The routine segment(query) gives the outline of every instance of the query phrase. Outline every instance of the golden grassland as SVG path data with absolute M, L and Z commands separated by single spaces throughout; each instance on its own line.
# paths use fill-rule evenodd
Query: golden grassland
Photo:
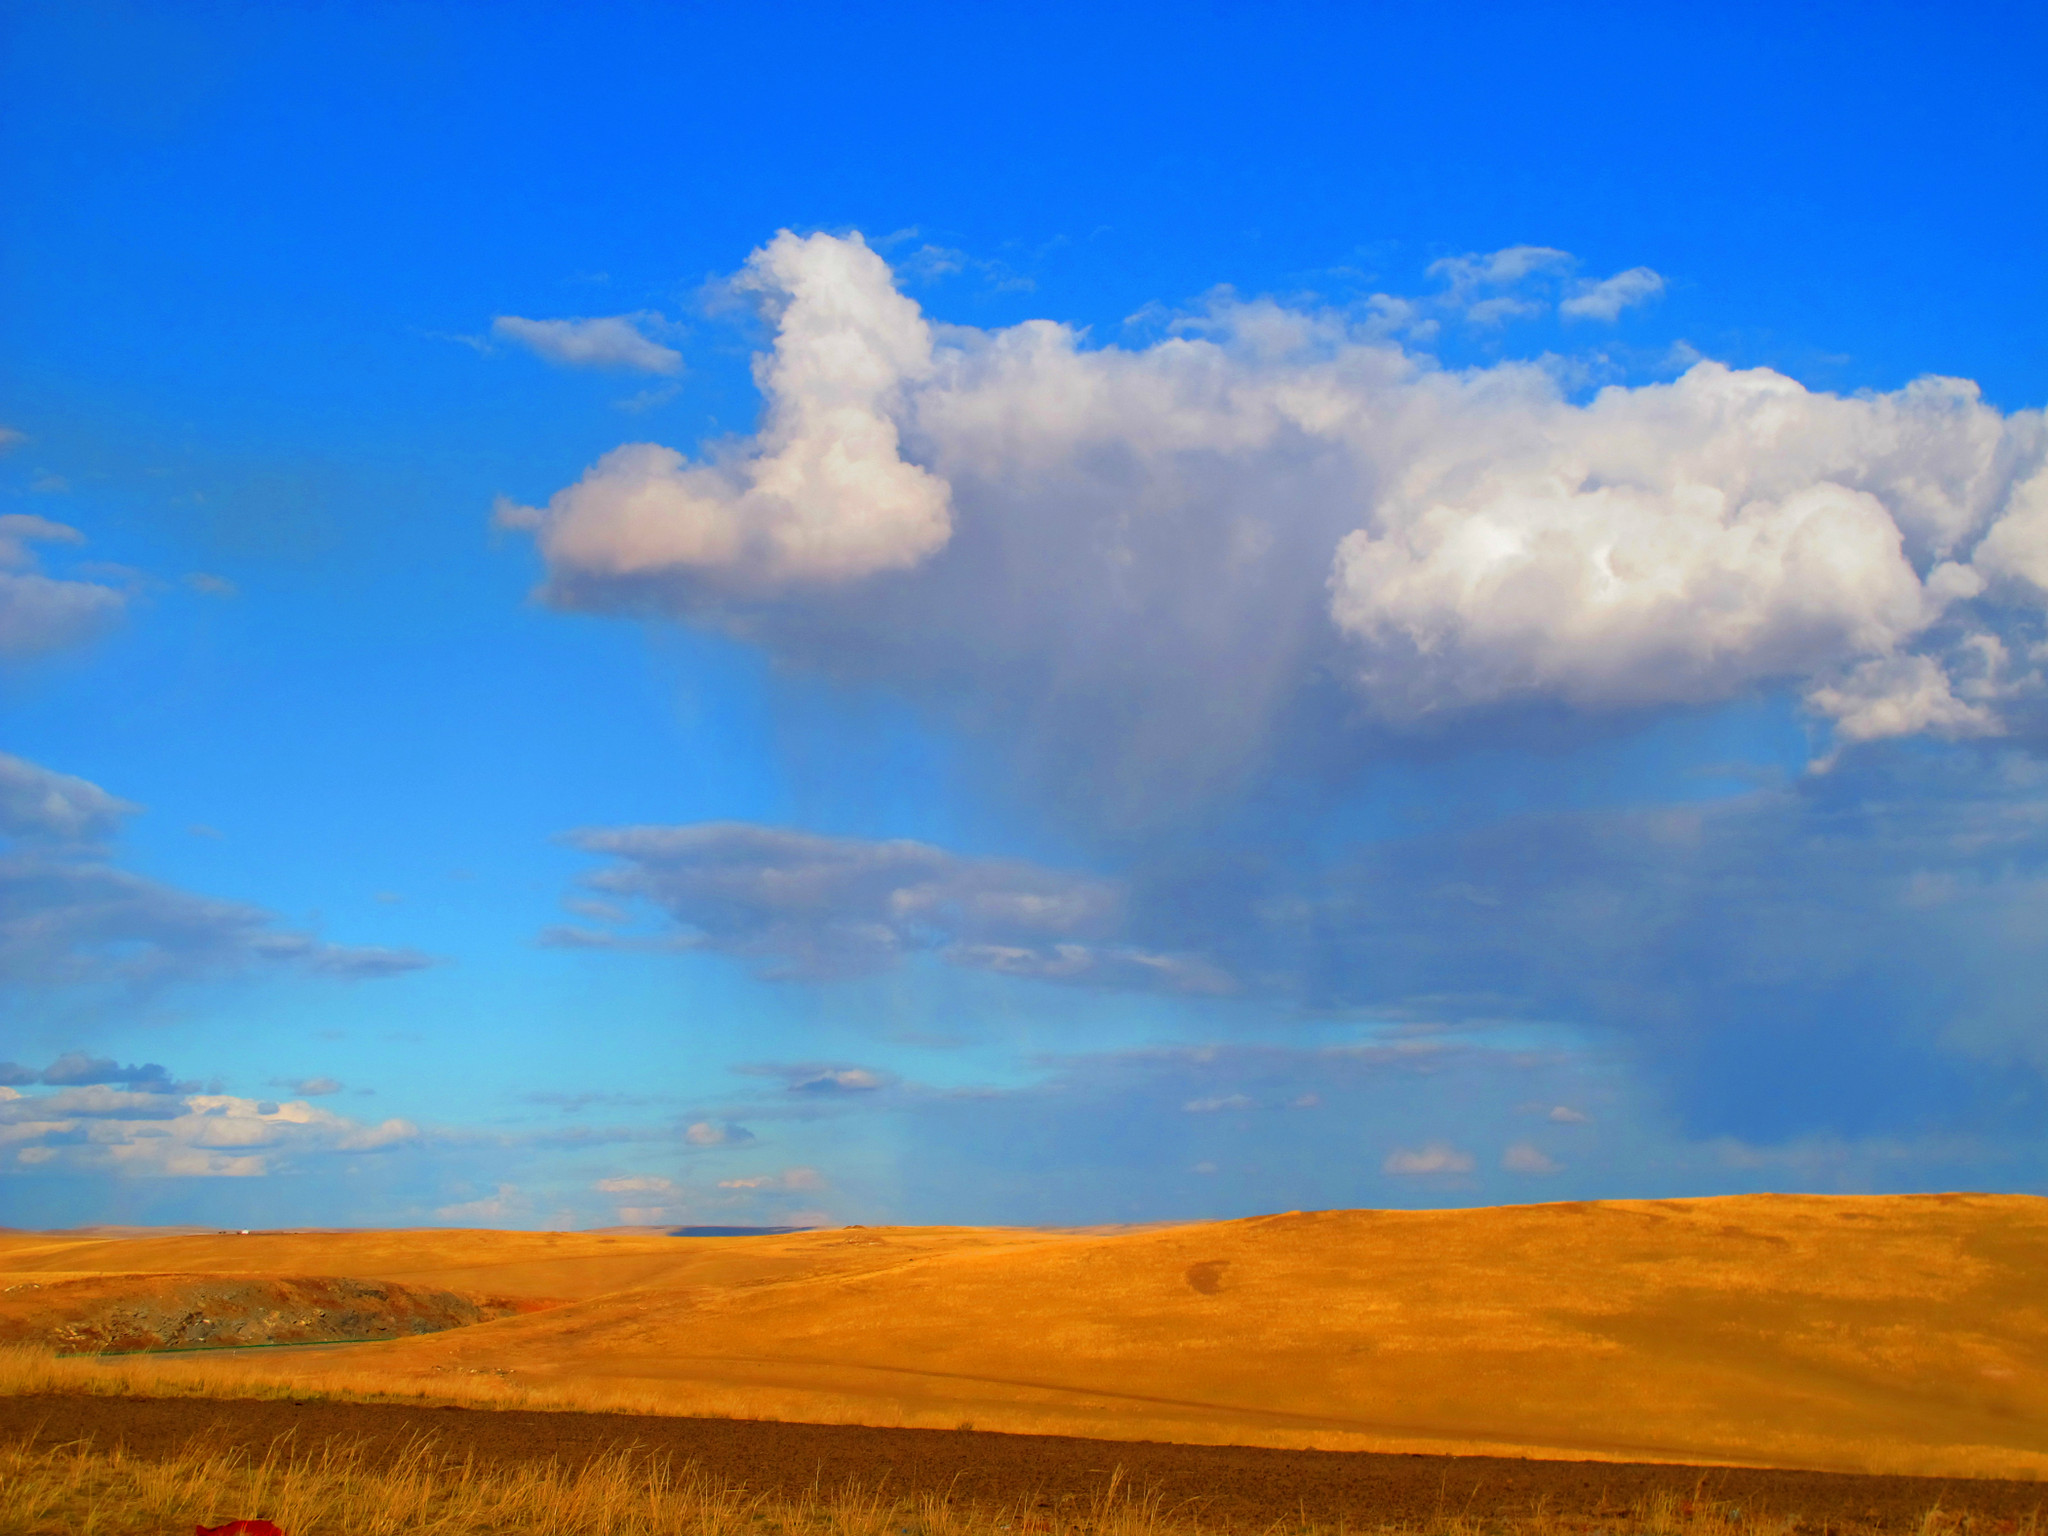
M 308 1456 L 274 1450 L 263 1458 L 197 1444 L 173 1458 L 140 1459 L 80 1446 L 0 1447 L 0 1530 L 15 1536 L 138 1536 L 247 1518 L 268 1518 L 292 1536 L 712 1536 L 1204 1536 L 1199 1504 L 1171 1505 L 1112 1474 L 1092 1500 L 973 1505 L 930 1493 L 904 1499 L 857 1484 L 787 1497 L 724 1487 L 668 1462 L 623 1450 L 570 1469 L 553 1462 L 505 1467 L 446 1456 L 421 1440 L 393 1463 L 371 1464 L 354 1447 L 329 1445 Z M 1421 1536 L 1579 1536 L 1583 1533 L 1641 1533 L 1645 1536 L 1785 1536 L 1822 1529 L 1785 1515 L 1659 1490 L 1627 1509 L 1598 1517 L 1562 1518 L 1539 1508 L 1517 1517 L 1472 1518 L 1448 1506 L 1423 1519 L 1349 1528 Z M 1992 1522 L 1936 1504 L 1912 1528 L 1920 1536 L 2042 1536 L 2039 1516 Z M 1346 1536 L 1346 1527 L 1312 1526 L 1282 1516 L 1263 1536 Z
M 2048 1476 L 2048 1200 L 2022 1196 L 1941 1195 L 1621 1201 L 1424 1212 L 1336 1211 L 1123 1231 L 861 1228 L 743 1239 L 682 1239 L 656 1235 L 431 1231 L 121 1238 L 0 1235 L 0 1306 L 32 1303 L 20 1286 L 69 1275 L 328 1274 L 392 1280 L 512 1300 L 534 1310 L 443 1334 L 343 1347 L 67 1362 L 14 1355 L 6 1382 L 56 1379 L 141 1392 L 322 1393 L 786 1419 L 1310 1448 L 1472 1452 L 2008 1477 Z
M 791 1500 L 723 1488 L 664 1462 L 621 1451 L 570 1470 L 550 1462 L 508 1468 L 443 1457 L 423 1442 L 392 1465 L 371 1465 L 349 1447 L 328 1447 L 307 1458 L 274 1453 L 261 1458 L 197 1445 L 180 1456 L 150 1461 L 78 1447 L 0 1449 L 0 1529 L 10 1533 L 154 1532 L 243 1518 L 268 1518 L 292 1536 L 381 1536 L 385 1533 L 544 1533 L 553 1536 L 895 1536 L 964 1536 L 983 1530 L 1029 1530 L 1065 1536 L 1051 1521 L 1029 1522 L 1020 1510 L 958 1510 L 939 1498 L 897 1502 L 851 1488 Z M 1069 1512 L 1059 1524 L 1112 1536 L 1147 1536 L 1162 1525 L 1156 1503 L 1112 1492 L 1090 1510 Z

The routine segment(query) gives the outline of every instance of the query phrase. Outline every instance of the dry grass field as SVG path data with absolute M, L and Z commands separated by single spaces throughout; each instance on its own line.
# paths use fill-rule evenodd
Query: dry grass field
M 352 1447 L 327 1445 L 307 1456 L 275 1449 L 262 1455 L 199 1445 L 171 1457 L 141 1458 L 83 1448 L 0 1447 L 0 1530 L 24 1536 L 154 1536 L 165 1530 L 251 1518 L 269 1519 L 290 1536 L 860 1536 L 1198 1536 L 1232 1530 L 1250 1536 L 1346 1536 L 1350 1523 L 1327 1524 L 1276 1510 L 1255 1526 L 1218 1524 L 1199 1501 L 1169 1501 L 1111 1472 L 1089 1498 L 974 1502 L 931 1490 L 905 1496 L 871 1485 L 821 1486 L 793 1494 L 747 1490 L 626 1448 L 570 1467 L 552 1461 L 499 1466 L 449 1454 L 421 1440 L 395 1459 L 368 1459 Z M 1364 1529 L 1418 1536 L 1891 1536 L 2042 1536 L 2039 1515 L 1992 1519 L 1937 1503 L 1902 1521 L 1843 1524 L 1669 1488 L 1592 1515 L 1561 1515 L 1540 1505 L 1512 1514 L 1477 1515 L 1450 1502 L 1427 1513 L 1389 1510 Z
M 750 1238 L 434 1231 L 139 1237 L 0 1235 L 0 1319 L 33 1315 L 39 1290 L 64 1279 L 116 1275 L 168 1291 L 196 1276 L 345 1276 L 484 1298 L 530 1310 L 446 1332 L 357 1345 L 81 1360 L 15 1356 L 0 1390 L 59 1385 L 121 1391 L 332 1392 L 857 1424 L 953 1427 L 1195 1443 L 1677 1461 L 2021 1478 L 2048 1475 L 2048 1199 L 1940 1195 L 1860 1198 L 1771 1196 L 1405 1213 L 1342 1210 L 1123 1232 L 857 1228 Z
M 1092 1505 L 1036 1521 L 1020 1509 L 965 1510 L 937 1497 L 898 1502 L 871 1491 L 847 1489 L 790 1498 L 747 1494 L 625 1450 L 572 1469 L 546 1462 L 505 1469 L 447 1457 L 423 1443 L 394 1464 L 371 1465 L 343 1446 L 306 1457 L 275 1453 L 259 1457 L 199 1447 L 164 1458 L 136 1458 L 72 1447 L 46 1449 L 0 1447 L 0 1530 L 25 1536 L 124 1535 L 267 1518 L 291 1536 L 527 1536 L 901 1536 L 991 1536 L 1026 1529 L 1038 1536 L 1175 1536 L 1154 1502 L 1113 1487 Z

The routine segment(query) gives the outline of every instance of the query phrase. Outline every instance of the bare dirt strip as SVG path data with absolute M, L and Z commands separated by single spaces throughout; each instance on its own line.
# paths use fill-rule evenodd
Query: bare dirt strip
M 360 1443 L 372 1461 L 392 1457 L 425 1434 L 447 1453 L 495 1463 L 556 1459 L 570 1465 L 627 1446 L 695 1465 L 716 1480 L 751 1490 L 795 1494 L 856 1484 L 898 1495 L 932 1492 L 977 1504 L 1054 1503 L 1097 1498 L 1119 1468 L 1131 1488 L 1159 1495 L 1165 1507 L 1213 1528 L 1260 1529 L 1303 1521 L 1361 1526 L 1419 1522 L 1443 1512 L 1482 1517 L 1528 1515 L 1540 1507 L 1560 1517 L 1617 1515 L 1653 1493 L 1668 1492 L 1755 1514 L 1795 1515 L 1812 1528 L 1898 1530 L 1915 1527 L 1930 1508 L 1975 1515 L 1997 1527 L 2043 1513 L 2048 1483 L 1733 1468 L 1221 1447 L 976 1432 L 821 1425 L 767 1421 L 351 1403 L 26 1395 L 0 1398 L 0 1439 L 44 1445 L 82 1441 L 147 1457 L 182 1449 L 197 1437 L 262 1453 L 282 1436 L 308 1452 L 329 1440 Z

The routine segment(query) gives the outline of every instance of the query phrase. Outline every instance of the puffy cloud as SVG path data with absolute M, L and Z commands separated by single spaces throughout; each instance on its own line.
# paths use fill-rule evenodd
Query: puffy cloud
M 83 642 L 99 634 L 124 612 L 126 599 L 119 590 L 95 582 L 57 579 L 37 572 L 36 543 L 82 544 L 85 536 L 67 525 L 28 514 L 0 514 L 0 660 L 29 657 Z
M 1570 279 L 1578 263 L 1568 251 L 1520 244 L 1485 255 L 1471 254 L 1440 259 L 1429 266 L 1428 274 L 1444 285 L 1440 294 L 1420 302 L 1423 306 L 1447 308 L 1475 325 L 1495 325 L 1511 319 L 1534 318 L 1548 310 L 1547 295 L 1564 286 L 1564 295 L 1557 303 L 1557 312 L 1567 320 L 1588 319 L 1614 321 L 1623 309 L 1646 302 L 1665 290 L 1665 278 L 1646 265 L 1632 268 L 1602 280 Z M 1381 294 L 1377 298 L 1383 312 L 1404 302 Z
M 1149 347 L 1093 346 L 1074 328 L 1044 320 L 991 330 L 929 324 L 859 238 L 782 235 L 753 257 L 741 279 L 779 328 L 758 372 L 767 404 L 757 436 L 703 463 L 656 444 L 626 444 L 533 512 L 550 600 L 566 607 L 662 613 L 723 626 L 787 660 L 843 677 L 887 680 L 1012 746 L 1019 771 L 1082 818 L 1112 824 L 1172 819 L 1309 760 L 1381 751 L 1389 737 L 1486 719 L 1494 736 L 1534 709 L 1599 714 L 1714 703 L 1772 688 L 1794 692 L 1852 741 L 1900 733 L 1982 734 L 2045 695 L 2035 663 L 2048 565 L 2047 437 L 2038 411 L 2001 415 L 1963 381 L 1926 378 L 1898 391 L 1838 398 L 1771 371 L 1700 361 L 1676 381 L 1571 398 L 1553 371 L 1516 362 L 1453 372 L 1390 341 L 1387 305 L 1350 314 L 1218 297 Z M 1434 272 L 1467 310 L 1567 276 L 1566 252 L 1519 247 L 1440 262 Z M 1651 290 L 1642 268 L 1568 296 L 1589 318 Z M 1058 967 L 1059 956 L 1040 944 L 1011 963 Z
M 310 1156 L 386 1151 L 419 1140 L 418 1127 L 398 1118 L 371 1125 L 299 1101 L 277 1104 L 227 1095 L 137 1092 L 96 1085 L 33 1095 L 11 1093 L 0 1099 L 0 1167 L 154 1177 L 262 1177 Z
M 682 372 L 682 357 L 676 350 L 649 339 L 640 328 L 645 321 L 660 318 L 639 313 L 606 317 L 540 320 L 501 315 L 492 322 L 493 334 L 524 346 L 549 361 L 567 366 L 671 374 Z
M 53 771 L 0 751 L 0 835 L 22 838 L 48 838 L 66 841 L 95 841 L 113 833 L 122 819 L 139 811 L 139 807 L 113 796 L 84 779 Z
M 1483 442 L 1451 443 L 1415 461 L 1379 509 L 1378 527 L 1352 531 L 1339 542 L 1332 577 L 1332 618 L 1365 649 L 1361 686 L 1388 714 L 1411 716 L 1520 700 L 1550 699 L 1597 710 L 1720 700 L 1771 680 L 1838 679 L 1866 662 L 1892 663 L 1969 584 L 1938 563 L 2002 501 L 2015 448 L 1971 385 L 1930 379 L 1892 396 L 1847 400 L 1815 394 L 1769 370 L 1736 371 L 1703 361 L 1672 384 L 1602 390 L 1587 406 L 1530 398 Z M 1812 696 L 1822 712 L 1848 713 L 1842 693 L 1823 685 Z M 1922 711 L 1910 728 L 1951 727 L 1956 717 Z M 2038 452 L 2038 421 L 2021 422 L 2021 449 Z M 1888 697 L 1881 668 L 1865 702 Z M 1907 693 L 1926 691 L 1917 672 L 1903 679 Z
M 652 602 L 672 591 L 760 590 L 846 581 L 915 566 L 945 543 L 952 527 L 946 482 L 901 457 L 897 415 L 905 386 L 931 372 L 932 337 L 915 304 L 896 292 L 885 263 L 859 240 L 818 235 L 803 241 L 786 232 L 754 256 L 735 286 L 759 295 L 780 321 L 774 352 L 756 368 L 769 411 L 751 451 L 699 464 L 656 444 L 628 444 L 603 457 L 576 485 L 557 494 L 544 511 L 514 510 L 501 518 L 535 526 L 561 600 L 573 602 L 581 590 L 639 589 Z
M 1848 743 L 1927 733 L 1951 737 L 1997 735 L 2004 727 L 1993 708 L 1956 698 L 1951 679 L 1936 659 L 1923 655 L 1890 655 L 1862 662 L 1838 682 L 1816 686 L 1807 695 L 1808 705 L 1834 721 L 1837 742 Z
M 650 902 L 684 928 L 683 944 L 748 957 L 772 975 L 815 980 L 885 969 L 915 951 L 934 951 L 952 965 L 1048 980 L 1186 991 L 1227 991 L 1228 978 L 1198 958 L 1149 952 L 1122 941 L 1126 893 L 1117 883 L 1010 860 L 966 859 L 922 842 L 835 838 L 743 823 L 710 823 L 684 826 L 585 830 L 568 838 L 584 851 L 612 856 L 618 863 L 585 877 L 586 885 L 609 896 Z M 624 942 L 611 934 L 556 930 L 553 942 L 605 945 Z
M 1559 305 L 1560 314 L 1569 319 L 1594 319 L 1611 322 L 1618 318 L 1623 309 L 1646 302 L 1664 291 L 1666 279 L 1649 267 L 1637 266 L 1600 281 L 1580 283 Z
M 1541 314 L 1546 306 L 1513 291 L 1532 278 L 1567 273 L 1576 263 L 1568 251 L 1520 244 L 1484 256 L 1473 254 L 1440 259 L 1429 266 L 1428 273 L 1446 286 L 1440 302 L 1462 312 L 1469 323 L 1484 326 Z
M 2018 584 L 2035 603 L 2048 595 L 2048 466 L 2038 469 L 2013 491 L 2004 514 L 1978 545 L 1971 560 L 1975 572 L 1988 579 Z
M 1542 698 L 1598 709 L 1719 700 L 1773 681 L 1809 679 L 1808 704 L 1841 721 L 1845 741 L 1921 731 L 1981 735 L 1997 728 L 1987 710 L 1955 703 L 1935 660 L 1901 654 L 1982 583 L 1943 557 L 1994 514 L 2016 460 L 2040 451 L 2039 418 L 2021 418 L 2010 432 L 1967 384 L 1927 379 L 1893 396 L 1848 401 L 1814 395 L 1776 374 L 1699 364 L 1672 385 L 1605 390 L 1587 406 L 1548 409 L 1528 460 L 1510 443 L 1410 472 L 1406 494 L 1389 499 L 1386 530 L 1349 533 L 1339 547 L 1331 607 L 1338 624 L 1367 643 L 1366 689 L 1397 714 Z
M 1432 1142 L 1418 1149 L 1397 1149 L 1388 1155 L 1383 1164 L 1383 1171 L 1389 1174 L 1403 1176 L 1436 1176 L 1469 1174 L 1476 1165 L 1471 1155 L 1442 1142 Z

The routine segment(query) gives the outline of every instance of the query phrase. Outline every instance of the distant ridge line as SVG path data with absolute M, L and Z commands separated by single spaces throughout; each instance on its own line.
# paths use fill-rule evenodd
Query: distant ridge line
M 668 1235 L 683 1237 L 730 1237 L 783 1235 L 816 1230 L 816 1228 L 800 1226 L 713 1226 L 685 1226 L 669 1230 Z

